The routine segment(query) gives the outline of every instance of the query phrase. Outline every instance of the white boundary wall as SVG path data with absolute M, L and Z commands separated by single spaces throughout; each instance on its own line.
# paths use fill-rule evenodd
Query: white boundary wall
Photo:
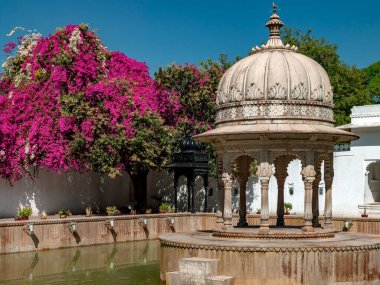
M 14 216 L 20 206 L 28 204 L 32 206 L 34 216 L 40 211 L 45 210 L 51 215 L 61 209 L 69 209 L 73 212 L 84 212 L 85 207 L 90 206 L 94 209 L 103 209 L 109 205 L 115 205 L 119 207 L 127 207 L 134 204 L 130 199 L 130 192 L 134 188 L 127 173 L 113 180 L 95 173 L 90 172 L 82 174 L 76 173 L 67 173 L 59 174 L 42 170 L 36 180 L 26 177 L 15 183 L 13 187 L 6 181 L 0 179 L 0 218 Z M 359 140 L 352 142 L 350 151 L 334 152 L 333 212 L 333 216 L 359 216 L 361 212 L 358 207 L 359 204 L 378 202 L 374 194 L 373 185 L 379 184 L 378 188 L 380 196 L 380 167 L 378 181 L 368 176 L 367 165 L 380 160 L 380 105 L 353 107 L 352 124 L 347 127 L 360 136 Z M 302 214 L 304 209 L 304 188 L 301 174 L 301 164 L 299 160 L 293 160 L 288 167 L 288 176 L 285 182 L 284 193 L 284 201 L 292 203 L 293 207 L 292 214 Z M 166 172 L 151 171 L 148 176 L 148 198 L 150 206 L 158 206 L 161 200 L 170 201 L 174 205 L 173 175 Z M 250 178 L 247 190 L 247 210 L 254 213 L 260 206 L 260 186 L 256 178 Z M 210 178 L 208 187 L 212 189 L 213 195 L 208 197 L 208 211 L 214 211 L 221 210 L 220 203 L 221 191 L 217 189 L 216 179 Z M 187 190 L 185 178 L 181 177 L 179 182 L 178 207 L 180 211 L 187 211 Z M 270 203 L 270 213 L 275 215 L 277 208 L 277 181 L 273 176 L 270 181 L 269 199 Z M 195 207 L 197 211 L 203 210 L 204 196 L 204 190 L 201 177 L 196 182 L 196 192 Z M 233 208 L 235 212 L 239 209 L 238 183 L 233 184 Z M 323 176 L 320 186 L 323 190 L 319 197 L 319 203 L 320 215 L 323 215 L 325 198 Z M 372 216 L 380 216 L 380 211 L 368 212 Z M 294 194 L 290 195 L 289 189 L 292 184 L 294 189 Z M 368 184 L 369 178 L 372 185 Z

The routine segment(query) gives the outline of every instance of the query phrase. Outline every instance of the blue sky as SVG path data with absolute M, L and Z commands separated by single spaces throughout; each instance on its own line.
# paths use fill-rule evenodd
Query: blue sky
M 228 54 L 232 58 L 239 55 L 244 57 L 250 48 L 267 40 L 268 34 L 265 24 L 270 15 L 272 1 L 266 0 L 235 1 L 199 0 L 186 1 L 120 0 L 0 0 L 0 45 L 2 46 L 11 39 L 5 36 L 16 26 L 37 30 L 45 36 L 54 32 L 55 28 L 71 24 L 88 23 L 97 33 L 108 48 L 112 50 L 119 50 L 128 56 L 147 63 L 151 70 L 151 75 L 160 66 L 164 67 L 171 63 L 197 63 L 208 58 L 216 59 L 220 53 Z M 339 44 L 339 52 L 343 60 L 349 64 L 363 67 L 380 60 L 380 1 L 358 0 L 337 1 L 329 0 L 310 1 L 302 0 L 277 0 L 280 9 L 278 13 L 286 26 L 303 30 L 312 29 L 315 36 L 324 36 L 328 41 Z M 1 63 L 5 58 L 3 52 L 0 57 Z

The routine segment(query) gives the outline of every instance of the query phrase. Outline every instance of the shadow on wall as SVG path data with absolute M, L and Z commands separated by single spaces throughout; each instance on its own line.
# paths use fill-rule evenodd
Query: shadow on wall
M 78 213 L 84 213 L 86 207 L 91 206 L 94 210 L 99 209 L 104 209 L 107 205 L 126 206 L 128 203 L 128 185 L 129 177 L 127 173 L 113 180 L 96 173 L 88 172 L 81 174 L 77 172 L 62 173 L 60 174 L 44 170 L 40 170 L 39 176 L 33 179 L 29 177 L 24 177 L 19 181 L 15 182 L 13 188 L 6 180 L 0 180 L 0 218 L 10 217 L 15 216 L 17 209 L 23 206 L 30 205 L 33 210 L 33 216 L 44 210 L 49 214 L 55 214 L 61 209 L 69 209 L 73 214 Z
M 247 210 L 254 213 L 260 208 L 261 200 L 261 190 L 259 181 L 258 177 L 255 176 L 251 176 L 248 181 L 247 188 L 247 194 L 246 198 L 247 204 Z
M 164 171 L 157 171 L 153 170 L 149 172 L 147 182 L 148 180 L 148 191 L 147 195 L 148 199 L 148 207 L 154 208 L 158 208 L 163 201 L 166 201 L 173 205 L 174 205 L 174 177 L 173 173 Z

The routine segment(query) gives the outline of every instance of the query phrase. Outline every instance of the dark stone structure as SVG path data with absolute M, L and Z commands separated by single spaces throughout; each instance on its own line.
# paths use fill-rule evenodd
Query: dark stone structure
M 178 181 L 181 176 L 185 176 L 187 180 L 188 197 L 187 206 L 187 210 L 195 214 L 195 206 L 194 202 L 195 192 L 195 181 L 198 176 L 202 177 L 204 185 L 205 191 L 204 207 L 203 211 L 206 212 L 207 210 L 208 183 L 209 165 L 208 163 L 209 155 L 202 150 L 202 144 L 199 142 L 193 141 L 191 137 L 186 137 L 182 142 L 181 148 L 181 152 L 174 154 L 173 163 L 168 168 L 174 172 L 174 180 L 175 202 L 174 201 L 175 210 L 177 213 L 178 187 Z

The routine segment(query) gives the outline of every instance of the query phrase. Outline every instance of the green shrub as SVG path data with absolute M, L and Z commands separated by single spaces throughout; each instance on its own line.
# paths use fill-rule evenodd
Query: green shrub
M 285 212 L 287 212 L 291 210 L 292 210 L 292 204 L 289 202 L 285 202 L 284 205 Z
M 73 214 L 71 212 L 70 210 L 63 210 L 65 209 L 61 210 L 58 212 L 58 215 L 61 217 L 67 217 Z
M 173 212 L 174 210 L 170 205 L 168 202 L 164 202 L 160 205 L 159 210 L 160 211 L 158 212 L 163 213 Z
M 32 213 L 32 208 L 28 207 L 24 207 L 17 211 L 17 217 L 20 218 L 25 218 L 29 217 Z
M 110 206 L 106 207 L 106 212 L 108 216 L 110 216 L 119 215 L 120 213 L 120 212 L 117 208 L 116 206 Z

